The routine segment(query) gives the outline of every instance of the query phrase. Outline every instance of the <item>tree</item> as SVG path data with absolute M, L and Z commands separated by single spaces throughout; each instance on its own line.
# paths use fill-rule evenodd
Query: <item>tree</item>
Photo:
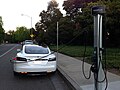
M 75 16 L 76 18 L 76 14 L 77 15 L 82 12 L 79 10 L 86 6 L 86 3 L 98 1 L 96 0 L 66 0 L 65 2 L 64 0 L 63 7 L 64 11 L 65 10 L 67 15 L 71 15 L 70 16 L 73 20 Z
M 26 39 L 30 39 L 30 32 L 28 28 L 27 30 L 27 28 L 23 26 L 24 27 L 17 27 L 16 29 L 15 36 L 15 40 L 16 42 L 20 42 L 26 40 Z
M 47 9 L 47 11 L 43 10 L 40 14 L 39 17 L 40 15 L 41 19 L 40 21 L 36 23 L 35 28 L 36 26 L 36 30 L 39 34 L 38 33 L 38 37 L 36 37 L 38 41 L 46 41 L 47 39 L 47 42 L 51 42 L 51 39 L 48 37 L 52 37 L 52 42 L 56 41 L 54 40 L 56 35 L 55 31 L 56 33 L 56 25 L 57 21 L 59 21 L 61 17 L 62 19 L 62 14 L 58 8 L 58 4 L 55 0 L 51 0 L 48 4 Z
M 3 26 L 3 23 L 1 15 L 0 18 L 0 25 Z
M 70 40 L 71 42 L 71 40 L 74 36 L 74 31 L 76 30 L 75 27 L 75 23 L 71 21 L 68 17 L 64 17 L 60 19 L 59 22 L 59 44 L 65 44 L 69 42 Z
M 105 6 L 106 8 L 106 16 L 107 17 L 103 16 L 103 32 L 105 31 L 110 34 L 109 35 L 107 38 L 109 41 L 109 45 L 115 46 L 119 46 L 120 44 L 120 27 L 119 29 L 120 23 L 120 1 L 118 0 L 113 1 L 111 0 L 74 0 L 66 0 L 63 5 L 64 11 L 65 9 L 67 14 L 64 18 L 62 15 L 63 14 L 57 14 L 59 13 L 55 11 L 58 10 L 58 11 L 60 10 L 56 7 L 57 5 L 58 4 L 54 5 L 53 6 L 53 2 L 48 3 L 48 7 L 47 11 L 43 10 L 40 14 L 41 19 L 40 22 L 36 23 L 36 30 L 39 32 L 38 37 L 39 35 L 39 40 L 47 40 L 47 42 L 51 43 L 56 44 L 56 22 L 59 21 L 59 43 L 62 44 L 66 43 L 72 39 L 72 38 L 76 37 L 77 34 L 79 34 L 77 38 L 73 41 L 73 43 L 79 45 L 77 44 L 83 45 L 84 39 L 84 31 L 87 31 L 87 36 L 88 36 L 87 40 L 89 45 L 93 45 L 93 24 L 93 17 L 91 13 L 91 8 L 94 6 L 100 5 L 101 6 Z M 82 8 L 82 12 L 79 12 L 78 8 Z M 106 24 L 105 21 L 105 17 L 106 19 Z M 82 32 L 80 35 L 79 32 Z M 70 16 L 68 15 L 71 14 Z M 106 26 L 106 30 L 105 29 Z M 49 6 L 50 5 L 52 6 Z M 45 31 L 47 32 L 44 32 Z
M 5 32 L 2 26 L 3 26 L 3 23 L 1 15 L 0 18 L 0 42 L 1 44 L 4 39 L 4 32 Z
M 109 41 L 109 45 L 114 46 L 120 46 L 120 27 L 119 29 L 120 23 L 120 1 L 118 0 L 114 0 L 116 1 L 110 1 L 105 4 L 107 4 L 107 8 L 106 21 L 106 26 L 107 30 L 109 33 L 109 39 L 108 37 Z
M 47 10 L 50 20 L 55 22 L 59 21 L 59 20 L 62 16 L 62 14 L 58 8 L 58 4 L 55 0 L 51 0 L 48 4 Z
M 10 43 L 14 43 L 15 41 L 15 31 L 13 30 L 9 30 L 5 35 L 5 41 L 8 41 Z

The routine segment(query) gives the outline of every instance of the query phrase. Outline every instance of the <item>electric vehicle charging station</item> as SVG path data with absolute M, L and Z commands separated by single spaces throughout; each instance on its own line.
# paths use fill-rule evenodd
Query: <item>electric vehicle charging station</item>
M 103 52 L 102 45 L 102 19 L 103 15 L 105 12 L 105 7 L 101 6 L 96 6 L 92 8 L 92 14 L 94 17 L 94 50 L 93 61 L 93 65 L 92 70 L 94 74 L 94 77 L 95 81 L 94 79 L 95 85 L 95 86 L 94 90 L 103 90 L 102 87 L 103 89 L 102 83 L 98 82 L 101 81 L 102 81 L 104 76 L 104 72 L 102 66 L 101 59 L 102 61 L 102 50 Z

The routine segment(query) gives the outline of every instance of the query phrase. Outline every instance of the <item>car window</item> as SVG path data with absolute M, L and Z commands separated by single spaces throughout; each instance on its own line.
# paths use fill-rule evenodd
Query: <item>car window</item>
M 25 42 L 32 42 L 32 40 L 25 40 Z
M 25 44 L 33 44 L 33 42 L 25 42 Z
M 30 54 L 48 54 L 49 53 L 48 48 L 45 48 L 41 46 L 25 46 L 25 53 Z

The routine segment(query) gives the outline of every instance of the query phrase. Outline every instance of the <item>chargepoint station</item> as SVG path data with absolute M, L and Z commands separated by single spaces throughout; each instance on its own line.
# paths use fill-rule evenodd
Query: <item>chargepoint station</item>
M 99 81 L 102 81 L 104 76 L 104 72 L 102 66 L 101 59 L 102 61 L 102 50 L 103 52 L 102 45 L 102 21 L 103 15 L 105 12 L 105 7 L 101 6 L 94 6 L 92 9 L 92 14 L 94 17 L 94 51 L 93 55 L 94 53 L 93 58 L 93 68 L 92 66 L 93 69 L 92 70 L 94 74 L 94 81 L 95 85 L 94 86 L 94 90 L 103 90 L 102 82 L 101 84 Z

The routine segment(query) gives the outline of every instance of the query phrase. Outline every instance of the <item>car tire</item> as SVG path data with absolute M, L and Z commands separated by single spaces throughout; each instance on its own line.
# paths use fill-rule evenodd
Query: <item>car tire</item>
M 20 74 L 18 73 L 14 71 L 14 73 L 13 71 L 14 76 L 18 76 Z
M 56 75 L 56 71 L 54 71 L 50 73 L 49 74 L 50 78 L 51 77 Z
M 55 71 L 51 73 L 54 74 L 52 75 L 56 74 L 56 71 Z

